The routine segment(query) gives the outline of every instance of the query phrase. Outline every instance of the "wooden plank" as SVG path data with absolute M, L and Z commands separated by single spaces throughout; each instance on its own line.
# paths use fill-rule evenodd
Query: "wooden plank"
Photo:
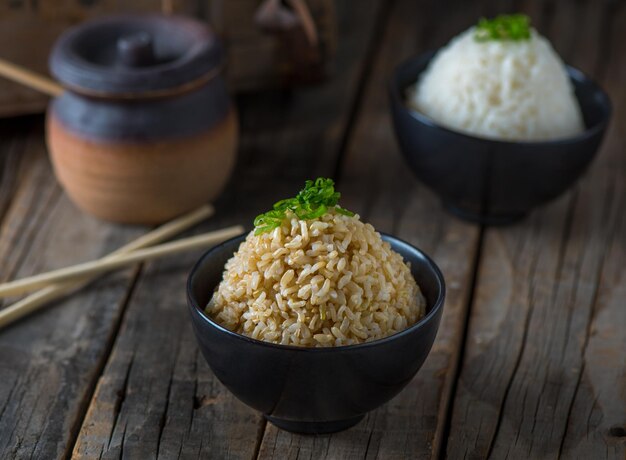
M 67 446 L 77 434 L 77 425 L 84 415 L 86 400 L 91 394 L 122 312 L 126 293 L 134 275 L 131 270 L 97 283 L 89 290 L 76 295 L 61 306 L 49 308 L 0 332 L 0 458 L 60 458 L 68 455 Z M 46 156 L 42 139 L 43 124 L 38 122 L 27 137 L 16 136 L 11 151 L 4 151 L 3 157 L 19 156 L 7 170 L 19 173 L 12 187 L 13 195 L 0 230 L 0 280 L 14 278 L 100 256 L 140 233 L 141 229 L 115 226 L 99 222 L 80 213 L 63 195 L 54 178 Z
M 236 400 L 215 378 L 197 350 L 186 311 L 184 288 L 187 271 L 199 254 L 190 254 L 171 260 L 151 263 L 139 282 L 130 303 L 108 364 L 99 382 L 73 452 L 73 458 L 154 458 L 253 458 L 265 425 L 260 415 Z M 338 64 L 342 69 L 329 84 L 289 94 L 276 93 L 251 95 L 240 99 L 242 141 L 235 179 L 218 204 L 217 218 L 200 230 L 205 230 L 232 223 L 251 223 L 254 216 L 277 200 L 298 189 L 306 178 L 332 174 L 343 132 L 347 124 L 363 69 L 362 61 L 374 30 L 378 1 L 370 0 L 357 12 L 351 10 L 350 1 L 338 1 L 338 9 L 343 15 L 343 35 L 338 51 Z
M 623 85 L 626 74 L 626 63 L 620 56 L 621 52 L 619 44 L 625 39 L 626 9 L 623 4 L 619 10 L 607 9 L 604 17 L 615 17 L 610 28 L 606 29 L 608 42 L 611 46 L 605 85 L 613 97 L 614 117 L 610 133 L 605 146 L 605 163 L 603 167 L 610 171 L 606 175 L 610 185 L 606 196 L 612 197 L 606 231 L 601 235 L 605 238 L 605 254 L 598 278 L 592 310 L 588 320 L 583 352 L 583 360 L 568 418 L 566 432 L 561 445 L 563 457 L 594 458 L 604 457 L 617 459 L 626 457 L 626 396 L 623 389 L 626 378 L 626 336 L 623 326 L 626 322 L 626 310 L 623 305 L 626 294 L 626 271 L 624 263 L 626 259 L 626 163 L 624 155 L 626 116 L 626 90 Z
M 393 68 L 408 56 L 442 45 L 452 34 L 469 26 L 471 5 L 466 2 L 419 2 L 399 0 L 393 3 L 368 83 L 343 165 L 339 184 L 345 206 L 356 211 L 379 230 L 391 233 L 423 249 L 432 256 L 442 269 L 447 282 L 448 292 L 443 319 L 434 347 L 421 370 L 404 391 L 387 404 L 367 415 L 363 422 L 347 431 L 327 436 L 300 436 L 281 431 L 268 423 L 259 458 L 374 459 L 437 458 L 445 427 L 445 421 L 461 344 L 479 234 L 479 228 L 460 221 L 444 212 L 435 196 L 415 180 L 401 158 L 393 135 L 387 104 L 386 84 Z
M 624 324 L 623 300 L 616 301 L 621 289 L 619 283 L 626 275 L 623 263 L 616 263 L 614 257 L 624 251 L 623 215 L 626 208 L 623 185 L 626 174 L 623 158 L 624 130 L 616 128 L 624 118 L 624 95 L 615 81 L 607 88 L 616 104 L 615 120 L 608 139 L 591 169 L 579 186 L 555 202 L 533 213 L 526 221 L 512 227 L 492 229 L 486 232 L 462 369 L 456 394 L 447 453 L 450 458 L 589 458 L 624 458 L 626 451 L 619 429 L 626 419 L 626 402 L 622 387 L 626 377 L 623 353 L 626 333 L 613 324 Z M 606 60 L 612 65 L 622 65 L 616 54 L 610 59 L 603 34 L 610 30 L 619 31 L 610 43 L 624 41 L 624 30 L 609 2 L 576 2 L 559 2 L 544 10 L 543 30 L 568 61 L 598 76 Z
M 214 378 L 198 349 L 190 327 L 184 299 L 184 288 L 187 271 L 199 254 L 195 253 L 178 258 L 173 262 L 159 262 L 152 264 L 137 286 L 137 294 L 132 299 L 110 361 L 97 387 L 74 451 L 74 458 L 154 458 L 158 456 L 164 458 L 250 458 L 255 448 L 260 417 L 239 402 Z
M 24 173 L 24 162 L 22 158 L 26 143 L 30 134 L 32 133 L 31 120 L 20 119 L 3 122 L 0 129 L 0 224 L 8 209 Z

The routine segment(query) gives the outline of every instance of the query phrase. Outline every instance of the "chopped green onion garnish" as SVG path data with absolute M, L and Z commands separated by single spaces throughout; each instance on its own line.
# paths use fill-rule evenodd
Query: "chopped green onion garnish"
M 501 40 L 519 41 L 531 39 L 530 22 L 530 18 L 522 14 L 514 14 L 510 15 L 500 15 L 492 19 L 481 18 L 475 29 L 474 40 L 481 42 Z
M 299 220 L 309 220 L 321 217 L 328 212 L 333 209 L 341 215 L 352 216 L 355 214 L 337 205 L 341 195 L 334 188 L 334 180 L 326 178 L 319 178 L 314 181 L 307 180 L 303 189 L 294 198 L 284 199 L 274 204 L 273 209 L 256 217 L 254 221 L 255 231 L 255 235 L 269 232 L 280 226 L 290 213 L 294 214 Z

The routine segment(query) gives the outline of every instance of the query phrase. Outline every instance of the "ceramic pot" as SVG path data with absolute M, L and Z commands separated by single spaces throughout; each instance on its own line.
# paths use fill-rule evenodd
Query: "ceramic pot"
M 186 18 L 149 15 L 145 16 L 117 16 L 86 23 L 66 32 L 55 45 L 50 60 L 51 72 L 68 90 L 50 104 L 47 115 L 47 142 L 56 175 L 71 199 L 83 210 L 100 218 L 116 222 L 146 224 L 160 223 L 216 198 L 227 182 L 235 163 L 238 128 L 236 113 L 227 93 L 221 74 L 223 56 L 221 47 L 210 29 L 200 22 Z

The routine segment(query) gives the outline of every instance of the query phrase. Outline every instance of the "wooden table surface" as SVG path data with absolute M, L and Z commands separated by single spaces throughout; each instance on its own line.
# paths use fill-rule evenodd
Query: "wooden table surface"
M 299 189 L 305 179 L 322 175 L 336 178 L 346 205 L 382 231 L 392 233 L 424 249 L 441 265 L 449 289 L 442 324 L 434 347 L 423 368 L 403 392 L 348 431 L 326 436 L 302 436 L 280 431 L 237 400 L 215 379 L 198 351 L 185 307 L 184 282 L 197 253 L 153 262 L 109 276 L 71 297 L 0 332 L 0 458 L 239 458 L 284 459 L 524 458 L 624 459 L 626 455 L 626 73 L 626 2 L 609 0 L 541 1 L 337 0 L 341 38 L 334 77 L 322 87 L 238 97 L 242 134 L 237 170 L 213 217 L 192 233 L 250 221 L 257 212 Z M 514 226 L 482 229 L 444 213 L 436 197 L 414 179 L 402 161 L 390 126 L 385 87 L 393 67 L 410 55 L 440 46 L 479 17 L 505 11 L 525 11 L 566 61 L 596 78 L 611 95 L 615 110 L 608 136 L 592 167 L 575 188 Z M 42 119 L 38 117 L 0 122 L 0 280 L 11 279 L 102 256 L 148 229 L 103 223 L 81 213 L 68 200 L 56 182 L 45 152 Z

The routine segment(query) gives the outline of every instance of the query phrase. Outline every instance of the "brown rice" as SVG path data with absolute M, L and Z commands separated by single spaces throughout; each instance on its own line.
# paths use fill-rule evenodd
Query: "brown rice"
M 319 218 L 305 221 L 293 217 L 271 232 L 258 235 L 251 232 L 225 267 L 224 277 L 207 308 L 208 315 L 230 330 L 258 339 L 276 343 L 312 347 L 348 345 L 379 339 L 403 330 L 420 319 L 425 313 L 425 300 L 401 255 L 392 250 L 371 225 L 361 222 L 358 215 L 350 217 L 332 211 Z

